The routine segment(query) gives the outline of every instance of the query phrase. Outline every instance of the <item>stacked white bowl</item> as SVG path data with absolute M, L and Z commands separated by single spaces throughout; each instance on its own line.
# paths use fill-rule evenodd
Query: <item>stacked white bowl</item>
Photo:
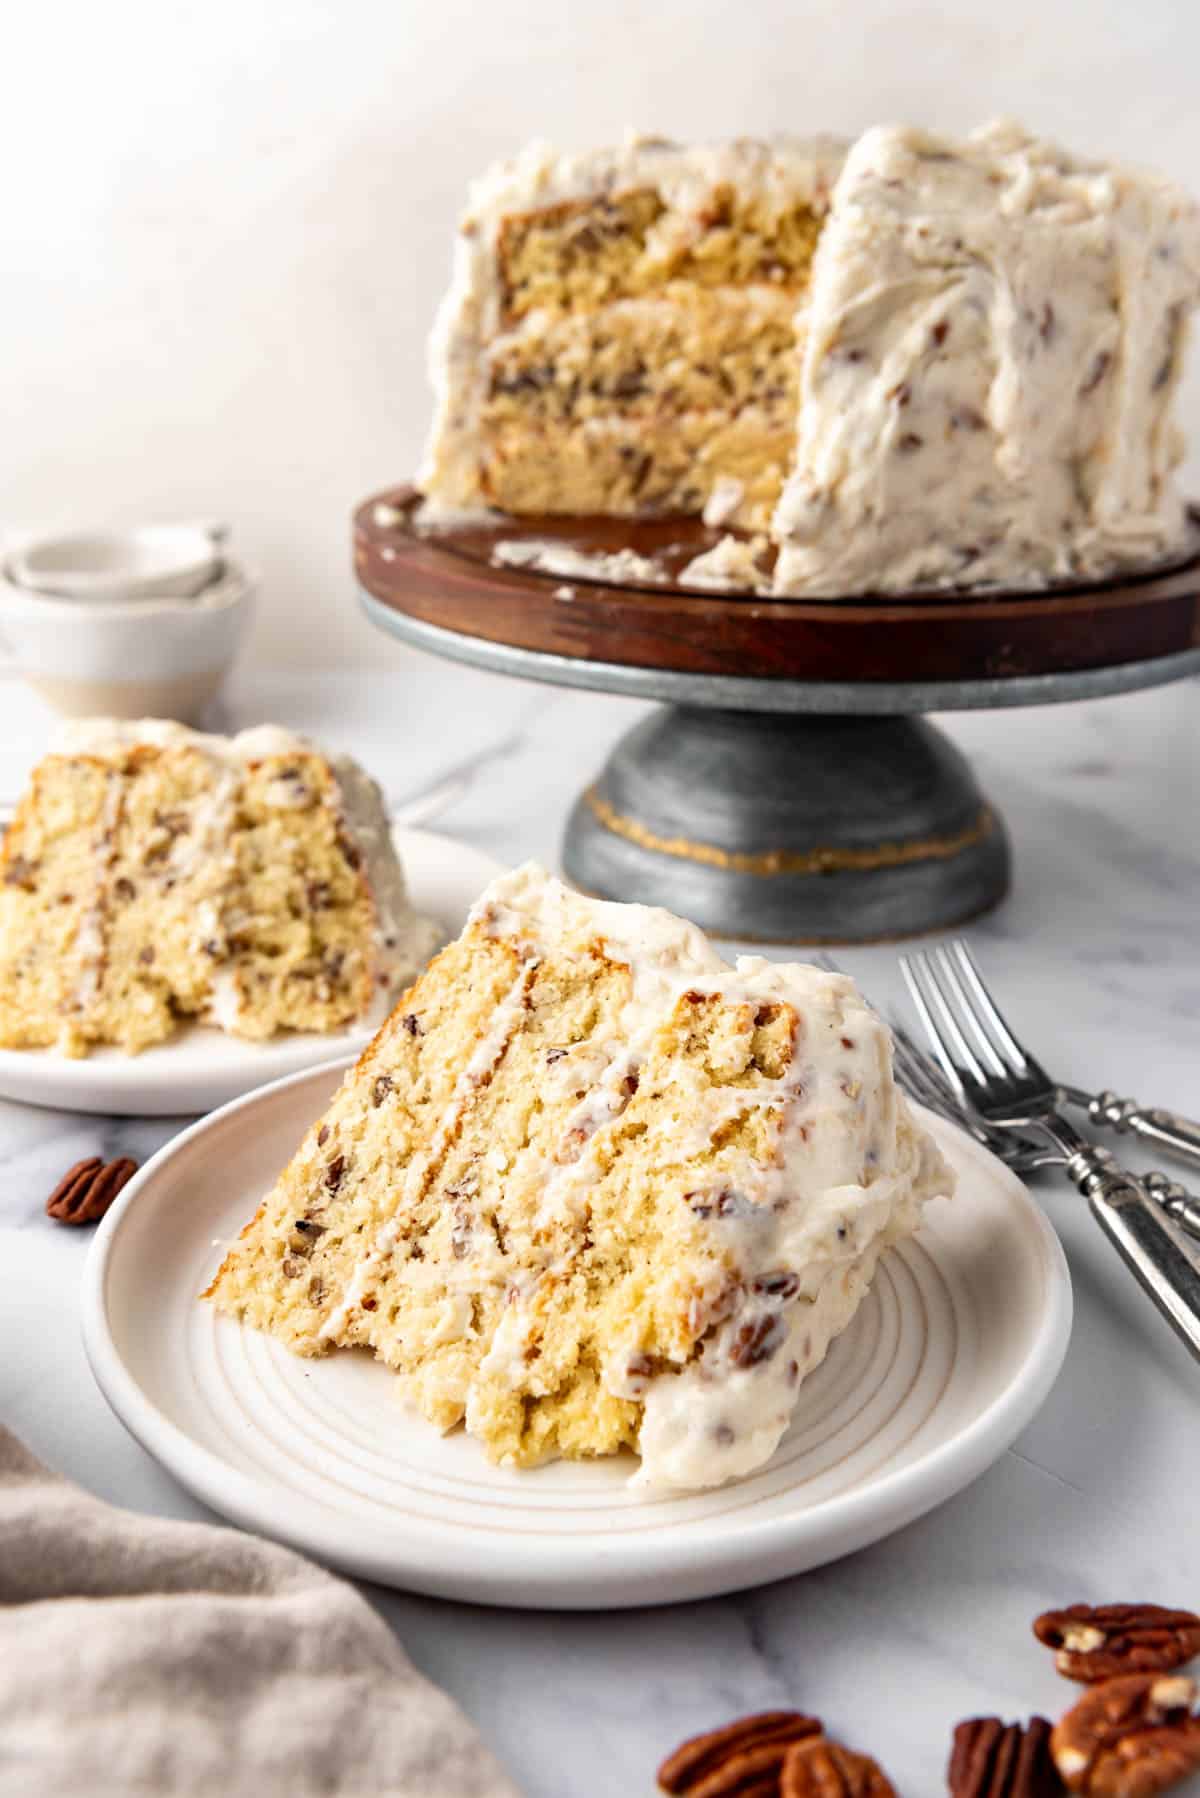
M 226 554 L 227 530 L 217 525 L 181 524 L 41 537 L 11 548 L 0 571 L 0 650 L 54 708 L 67 716 L 160 717 L 200 723 L 234 659 L 250 621 L 258 584 L 248 571 Z

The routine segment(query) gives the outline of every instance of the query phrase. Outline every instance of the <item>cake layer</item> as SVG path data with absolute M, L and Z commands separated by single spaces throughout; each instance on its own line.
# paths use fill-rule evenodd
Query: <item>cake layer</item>
M 702 512 L 718 486 L 737 495 L 723 516 L 753 528 L 766 523 L 782 486 L 793 434 L 790 416 L 783 407 L 747 406 L 736 412 L 695 412 L 653 421 L 609 415 L 590 418 L 583 422 L 511 420 L 492 424 L 482 440 L 481 487 L 486 503 L 512 513 L 604 513 L 616 515 Z
M 583 900 L 530 866 L 493 883 L 460 941 L 443 952 L 403 999 L 228 1255 L 209 1292 L 220 1306 L 308 1355 L 337 1346 L 368 1346 L 401 1376 L 401 1391 L 443 1430 L 463 1421 L 494 1458 L 511 1465 L 639 1447 L 649 1482 L 714 1485 L 767 1459 L 785 1427 L 801 1380 L 852 1316 L 885 1245 L 914 1228 L 924 1199 L 949 1189 L 949 1175 L 892 1084 L 887 1033 L 844 977 L 749 959 L 730 969 L 695 930 L 664 913 Z
M 621 301 L 586 311 L 536 314 L 495 342 L 488 353 L 489 392 L 480 416 L 481 429 L 508 418 L 579 420 L 617 412 L 629 418 L 665 419 L 691 411 L 736 410 L 743 405 L 786 406 L 794 414 L 798 364 L 794 298 L 772 289 L 708 290 L 675 281 L 653 298 Z
M 740 196 L 732 183 L 715 185 L 685 231 L 671 227 L 668 203 L 656 187 L 561 203 L 521 215 L 507 215 L 498 227 L 497 254 L 506 324 L 537 308 L 591 309 L 622 297 L 639 296 L 679 279 L 705 287 L 773 283 L 796 293 L 803 289 L 821 226 L 821 216 L 809 203 L 771 204 L 766 196 Z
M 0 892 L 0 1041 L 9 1046 L 52 1046 L 75 1055 L 107 1042 L 133 1053 L 169 1036 L 183 1017 L 200 1017 L 246 1037 L 265 1038 L 283 1029 L 333 1031 L 365 1015 L 424 958 L 437 933 L 409 910 L 378 792 L 359 769 L 335 765 L 304 740 L 270 728 L 225 740 L 154 722 L 133 726 L 93 720 L 63 732 L 62 749 L 39 763 L 5 841 Z

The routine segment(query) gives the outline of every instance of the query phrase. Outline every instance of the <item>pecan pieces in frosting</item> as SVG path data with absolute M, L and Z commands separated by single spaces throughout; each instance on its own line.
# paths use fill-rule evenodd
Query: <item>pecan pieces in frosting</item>
M 1091 1687 L 1053 1729 L 1050 1752 L 1066 1788 L 1098 1798 L 1152 1798 L 1200 1769 L 1200 1722 L 1195 1681 L 1180 1674 L 1143 1673 L 1111 1679 Z
M 656 1778 L 663 1792 L 687 1798 L 772 1798 L 778 1793 L 781 1769 L 791 1747 L 807 1738 L 821 1736 L 821 1722 L 794 1710 L 752 1714 L 720 1728 L 688 1739 L 661 1764 Z
M 1062 1610 L 1048 1611 L 1036 1619 L 1032 1627 L 1038 1640 L 1055 1650 L 1055 1668 L 1067 1678 L 1088 1684 L 1128 1674 L 1169 1672 L 1200 1655 L 1200 1617 L 1196 1613 L 1149 1604 L 1112 1604 L 1093 1607 L 1078 1603 Z
M 895 1789 L 875 1761 L 819 1735 L 790 1748 L 784 1761 L 778 1787 L 779 1798 L 896 1798 Z
M 946 1782 L 951 1798 L 1055 1798 L 1062 1793 L 1062 1784 L 1050 1754 L 1051 1726 L 1047 1720 L 1037 1715 L 1024 1726 L 1015 1723 L 1006 1726 L 998 1717 L 969 1719 L 956 1726 Z

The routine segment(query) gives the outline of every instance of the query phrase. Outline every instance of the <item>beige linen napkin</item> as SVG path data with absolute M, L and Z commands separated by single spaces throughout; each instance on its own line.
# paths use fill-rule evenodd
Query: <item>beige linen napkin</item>
M 352 1587 L 284 1549 L 239 1531 L 126 1513 L 91 1497 L 41 1466 L 11 1435 L 0 1428 L 0 1798 L 114 1798 L 140 1794 L 266 1798 L 517 1798 L 517 1793 L 452 1702 L 417 1674 L 386 1625 Z

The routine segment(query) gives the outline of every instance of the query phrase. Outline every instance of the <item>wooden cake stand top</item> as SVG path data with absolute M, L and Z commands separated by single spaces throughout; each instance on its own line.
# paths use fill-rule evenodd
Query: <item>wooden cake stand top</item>
M 408 486 L 383 492 L 364 502 L 355 515 L 355 565 L 376 621 L 415 642 L 457 654 L 442 633 L 478 644 L 477 661 L 500 668 L 505 662 L 483 651 L 490 644 L 525 653 L 508 663 L 511 671 L 571 681 L 570 663 L 599 663 L 615 678 L 623 670 L 652 670 L 661 676 L 719 677 L 721 682 L 851 683 L 862 691 L 875 683 L 928 689 L 918 705 L 1005 703 L 1005 696 L 986 697 L 980 684 L 1021 688 L 1024 701 L 1147 685 L 1200 668 L 1200 514 L 1193 513 L 1197 549 L 1184 561 L 1097 584 L 1069 584 L 1033 593 L 951 591 L 838 601 L 789 600 L 683 590 L 673 579 L 685 563 L 721 536 L 695 519 L 546 518 L 468 522 L 424 534 L 413 525 L 420 497 Z M 669 578 L 667 584 L 617 584 L 583 575 L 497 565 L 491 560 L 498 542 L 555 540 L 590 555 L 628 549 L 657 562 Z M 1118 669 L 1137 663 L 1139 678 L 1055 683 L 1037 678 Z M 631 679 L 579 679 L 573 683 L 654 692 L 656 686 Z M 964 684 L 962 700 L 938 696 L 945 683 Z M 538 657 L 553 658 L 554 671 L 536 666 Z M 669 689 L 683 697 L 686 679 Z

